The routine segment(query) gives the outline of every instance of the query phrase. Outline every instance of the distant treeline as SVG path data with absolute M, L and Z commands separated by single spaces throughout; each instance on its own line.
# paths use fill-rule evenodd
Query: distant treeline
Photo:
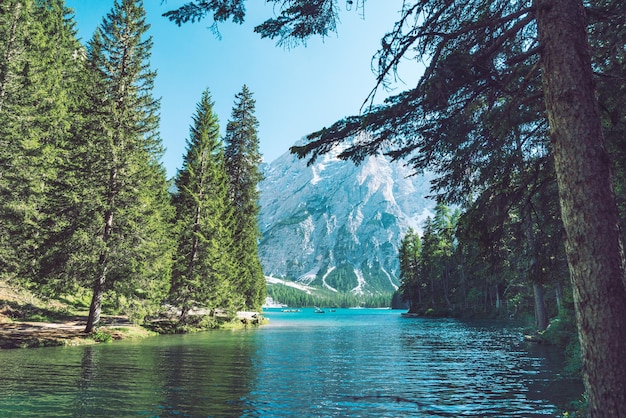
M 317 289 L 311 293 L 291 287 L 282 285 L 268 285 L 267 289 L 267 293 L 274 301 L 282 303 L 290 307 L 311 307 L 315 306 L 324 307 L 331 307 L 348 308 L 353 307 L 376 308 L 384 308 L 391 307 L 391 302 L 394 294 L 389 293 L 385 293 L 370 295 L 361 295 L 350 292 L 335 292 L 321 289 Z
M 184 163 L 172 185 L 161 162 L 163 149 L 159 131 L 159 100 L 151 96 L 156 72 L 149 67 L 152 42 L 141 1 L 117 0 L 85 47 L 78 40 L 72 11 L 64 6 L 64 0 L 8 0 L 0 3 L 0 256 L 0 277 L 50 295 L 69 295 L 91 299 L 87 332 L 98 324 L 102 305 L 126 312 L 138 320 L 156 313 L 165 302 L 178 307 L 182 323 L 191 307 L 259 310 L 265 298 L 265 282 L 257 252 L 258 183 L 261 177 L 254 99 L 246 86 L 235 97 L 235 105 L 223 139 L 208 91 L 198 93 L 200 100 L 192 120 Z

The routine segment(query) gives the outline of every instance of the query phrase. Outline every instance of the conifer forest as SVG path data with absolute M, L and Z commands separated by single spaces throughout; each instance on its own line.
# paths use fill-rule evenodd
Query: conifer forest
M 3 278 L 47 296 L 72 295 L 90 299 L 87 333 L 97 326 L 103 309 L 123 311 L 137 321 L 154 314 L 166 303 L 178 308 L 180 323 L 184 323 L 191 308 L 231 311 L 260 309 L 265 297 L 265 281 L 257 254 L 257 184 L 260 178 L 255 100 L 246 85 L 237 95 L 225 138 L 219 138 L 219 126 L 209 91 L 198 92 L 197 114 L 188 116 L 191 122 L 183 166 L 171 182 L 160 160 L 164 149 L 159 134 L 159 100 L 152 96 L 156 70 L 149 66 L 152 42 L 141 1 L 117 1 L 85 47 L 77 38 L 71 10 L 65 7 L 63 0 L 4 1 L 0 5 L 0 142 L 0 219 L 0 270 Z

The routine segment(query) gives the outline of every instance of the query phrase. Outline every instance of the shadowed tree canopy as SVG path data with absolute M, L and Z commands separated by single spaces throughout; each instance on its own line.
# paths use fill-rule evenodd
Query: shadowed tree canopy
M 507 176 L 517 176 L 531 168 L 553 162 L 566 238 L 565 246 L 573 285 L 583 363 L 583 373 L 591 416 L 623 416 L 626 406 L 626 364 L 621 357 L 626 350 L 626 279 L 612 171 L 613 164 L 605 143 L 605 130 L 610 149 L 619 150 L 615 143 L 625 114 L 618 95 L 625 83 L 624 59 L 626 3 L 615 0 L 525 0 L 514 2 L 506 0 L 406 0 L 394 28 L 384 36 L 375 58 L 378 70 L 376 89 L 386 86 L 403 58 L 415 58 L 424 61 L 426 70 L 414 88 L 390 98 L 381 106 L 367 108 L 364 113 L 346 118 L 309 136 L 308 144 L 291 148 L 293 152 L 312 161 L 343 141 L 349 145 L 340 157 L 358 162 L 374 153 L 383 152 L 397 159 L 405 159 L 417 169 L 430 169 L 440 175 L 435 187 L 457 201 L 491 186 L 494 178 L 505 188 Z M 264 37 L 278 38 L 278 43 L 303 42 L 309 35 L 325 35 L 337 26 L 339 8 L 336 0 L 315 1 L 277 0 L 277 15 L 254 29 Z M 233 11 L 245 11 L 242 1 L 192 2 L 167 16 L 179 23 L 213 14 L 215 21 L 244 19 Z M 364 130 L 372 135 L 356 136 Z
M 274 3 L 280 11 L 277 17 L 269 19 L 253 29 L 264 38 L 277 39 L 280 45 L 287 45 L 305 42 L 307 38 L 317 35 L 326 36 L 330 33 L 335 31 L 338 18 L 339 8 L 336 0 L 267 0 L 268 3 Z M 225 22 L 230 20 L 235 23 L 243 23 L 246 10 L 245 6 L 246 0 L 201 0 L 189 2 L 177 9 L 165 13 L 164 16 L 179 25 L 188 22 L 193 22 L 201 20 L 207 17 L 212 17 L 214 22 L 212 28 L 216 31 L 218 22 Z M 352 4 L 353 0 L 348 0 L 347 4 Z M 364 0 L 355 0 L 359 3 Z

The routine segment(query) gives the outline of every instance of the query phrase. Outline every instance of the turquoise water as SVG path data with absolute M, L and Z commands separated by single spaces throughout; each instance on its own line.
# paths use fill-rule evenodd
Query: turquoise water
M 139 341 L 125 341 L 93 346 L 0 351 L 0 416 L 18 417 L 45 416 L 169 416 L 262 417 L 269 416 L 431 417 L 464 416 L 555 416 L 557 406 L 580 395 L 581 385 L 559 377 L 559 355 L 523 342 L 520 329 L 491 322 L 461 322 L 449 319 L 424 320 L 401 317 L 399 310 L 341 309 L 316 315 L 311 308 L 298 313 L 286 313 L 275 310 L 268 310 L 270 325 L 239 331 L 219 331 L 179 336 L 162 336 Z

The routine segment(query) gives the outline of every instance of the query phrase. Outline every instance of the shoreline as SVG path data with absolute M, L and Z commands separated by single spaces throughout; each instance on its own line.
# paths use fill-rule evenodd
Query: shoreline
M 131 322 L 125 315 L 102 315 L 100 323 L 95 332 L 91 333 L 84 332 L 87 321 L 87 315 L 75 315 L 59 321 L 25 321 L 13 320 L 4 316 L 0 315 L 0 349 L 38 348 L 60 346 L 72 346 L 89 345 L 120 340 L 147 338 L 181 332 L 159 332 Z M 226 321 L 216 328 L 197 328 L 183 333 L 209 331 L 213 329 L 224 329 L 245 328 L 249 326 L 260 326 L 266 324 L 270 321 L 257 312 L 239 312 L 237 318 L 232 321 Z
M 87 318 L 83 316 L 74 316 L 62 321 L 48 322 L 42 322 L 6 320 L 0 323 L 0 349 L 35 348 L 57 346 L 67 346 L 90 345 L 105 341 L 153 336 L 157 334 L 131 322 L 124 316 L 102 315 L 101 324 L 96 333 L 89 334 L 84 332 Z M 107 338 L 104 334 L 108 334 Z
M 154 327 L 161 321 L 153 319 L 150 323 L 140 325 L 129 320 L 128 316 L 121 314 L 102 314 L 100 322 L 93 333 L 84 333 L 88 317 L 85 306 L 75 306 L 64 301 L 55 299 L 43 300 L 28 290 L 15 285 L 11 285 L 8 281 L 0 279 L 0 349 L 36 348 L 58 346 L 70 346 L 89 345 L 117 340 L 140 339 L 166 334 L 205 331 L 212 329 L 201 323 L 191 324 L 188 329 L 179 329 L 174 326 L 164 327 L 160 332 Z M 222 312 L 212 319 L 220 319 L 218 328 L 232 328 L 262 325 L 265 321 L 261 312 L 251 312 L 243 311 L 237 313 L 237 317 L 230 321 Z M 193 314 L 199 321 L 206 316 L 206 310 L 198 310 Z M 159 319 L 171 324 L 172 318 L 166 315 Z

